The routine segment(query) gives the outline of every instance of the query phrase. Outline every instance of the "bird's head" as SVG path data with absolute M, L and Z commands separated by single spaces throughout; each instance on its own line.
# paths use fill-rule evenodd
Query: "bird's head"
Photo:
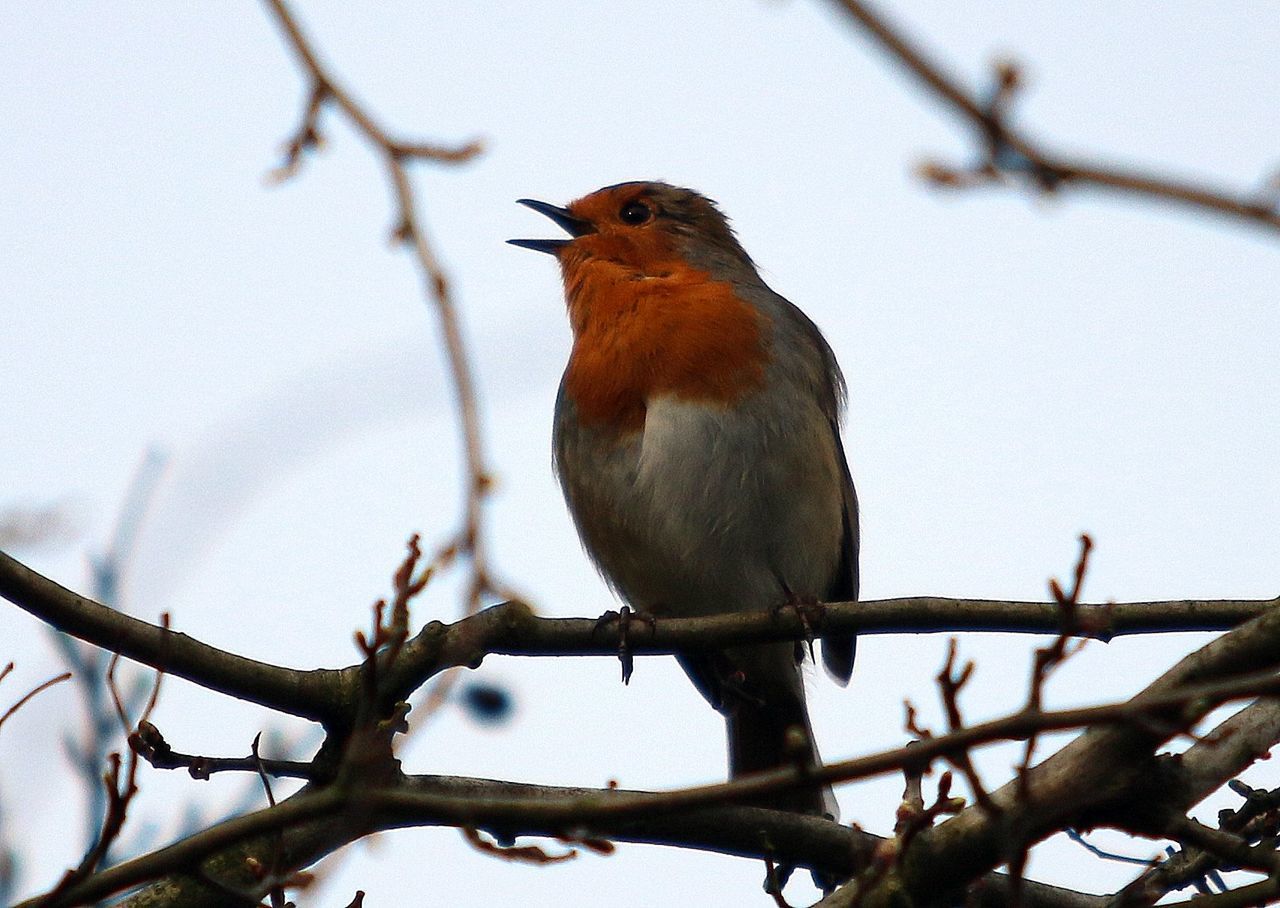
M 686 267 L 717 271 L 716 262 L 722 266 L 753 265 L 737 240 L 728 222 L 713 201 L 692 190 L 658 182 L 628 182 L 602 188 L 563 207 L 524 198 L 518 202 L 551 218 L 571 236 L 558 239 L 512 239 L 508 243 L 557 256 L 569 285 L 582 269 L 601 268 L 629 272 L 636 277 L 661 276 Z
M 575 340 L 564 382 L 565 399 L 571 401 L 581 424 L 628 434 L 643 426 L 648 401 L 663 395 L 727 404 L 762 386 L 769 353 L 766 337 L 769 319 L 750 299 L 760 291 L 747 285 L 760 280 L 725 218 L 712 201 L 694 191 L 657 182 L 630 182 L 602 188 L 564 207 L 527 199 L 520 202 L 552 219 L 570 235 L 564 239 L 510 239 L 512 244 L 555 255 L 561 266 L 569 318 Z

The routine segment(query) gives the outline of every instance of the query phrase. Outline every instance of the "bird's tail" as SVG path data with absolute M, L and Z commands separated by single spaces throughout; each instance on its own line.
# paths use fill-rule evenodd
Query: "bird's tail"
M 821 765 L 805 701 L 803 686 L 798 667 L 793 664 L 787 667 L 790 675 L 784 683 L 767 684 L 739 697 L 727 698 L 721 708 L 727 727 L 730 775 L 736 777 L 786 766 L 817 767 Z M 830 786 L 812 786 L 765 796 L 753 803 L 758 805 L 838 819 L 838 807 Z

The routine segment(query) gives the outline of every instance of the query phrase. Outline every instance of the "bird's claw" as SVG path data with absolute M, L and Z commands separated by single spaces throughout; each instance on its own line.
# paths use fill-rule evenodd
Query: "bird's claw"
M 608 625 L 620 619 L 620 612 L 611 609 L 604 612 L 597 620 L 592 633 L 593 637 L 601 632 Z
M 595 630 L 598 631 L 609 624 L 616 621 L 618 625 L 618 655 L 621 665 L 621 674 L 624 685 L 628 684 L 634 669 L 634 659 L 630 645 L 630 630 L 631 622 L 638 619 L 648 625 L 652 632 L 656 627 L 656 619 L 651 615 L 634 612 L 628 605 L 623 605 L 619 611 L 610 610 L 601 615 L 596 624 Z
M 805 597 L 789 595 L 786 601 L 774 607 L 773 612 L 776 619 L 788 610 L 792 610 L 801 624 L 810 659 L 816 662 L 814 646 L 816 628 L 820 627 L 825 617 L 825 608 L 816 597 Z M 797 661 L 801 656 L 801 652 L 797 648 Z

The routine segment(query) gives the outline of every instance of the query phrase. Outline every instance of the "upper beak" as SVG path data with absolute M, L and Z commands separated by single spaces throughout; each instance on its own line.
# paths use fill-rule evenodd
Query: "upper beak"
M 519 199 L 518 204 L 524 205 L 550 218 L 574 238 L 593 232 L 595 229 L 589 221 L 575 216 L 569 210 L 540 201 L 529 199 Z M 506 242 L 517 246 L 551 254 L 555 254 L 570 243 L 572 239 L 511 239 Z

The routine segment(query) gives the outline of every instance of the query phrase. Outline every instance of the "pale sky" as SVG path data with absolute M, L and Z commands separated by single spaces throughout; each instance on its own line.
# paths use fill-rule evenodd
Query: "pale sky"
M 295 8 L 336 74 L 395 131 L 444 142 L 484 137 L 488 153 L 463 169 L 415 168 L 425 220 L 455 285 L 483 396 L 486 443 L 500 482 L 489 511 L 492 554 L 502 576 L 548 615 L 597 615 L 616 604 L 581 552 L 550 471 L 550 413 L 569 338 L 554 262 L 502 242 L 550 227 L 513 200 L 526 196 L 561 203 L 619 180 L 662 178 L 719 199 L 768 281 L 822 326 L 850 380 L 847 446 L 863 509 L 862 594 L 1044 598 L 1048 576 L 1068 576 L 1082 530 L 1098 544 L 1085 591 L 1089 600 L 1275 596 L 1280 555 L 1278 236 L 1184 211 L 1091 194 L 1036 201 L 1001 189 L 940 196 L 911 173 L 923 156 L 967 160 L 967 135 L 824 2 L 349 4 L 311 0 Z M 85 555 L 105 546 L 126 486 L 149 445 L 171 457 L 126 583 L 128 609 L 245 655 L 302 667 L 346 665 L 411 531 L 432 545 L 455 527 L 459 448 L 435 327 L 409 256 L 387 246 L 391 209 L 377 160 L 330 114 L 327 147 L 284 187 L 263 183 L 303 103 L 303 80 L 261 5 L 139 2 L 115 6 L 18 1 L 0 6 L 0 259 L 5 330 L 0 336 L 5 441 L 0 447 L 0 508 L 63 502 L 81 532 L 73 543 L 15 554 L 67 585 L 86 590 Z M 968 80 L 984 79 L 990 59 L 1013 53 L 1028 70 L 1018 120 L 1064 148 L 1253 189 L 1280 165 L 1280 16 L 1256 2 L 911 3 L 890 11 Z M 477 675 L 512 689 L 518 708 L 510 724 L 487 729 L 448 709 L 401 750 L 407 770 L 577 785 L 668 787 L 723 778 L 723 727 L 670 659 L 643 659 L 627 689 L 611 659 L 489 659 Z M 345 905 L 360 887 L 372 905 L 417 903 L 460 905 L 519 896 L 524 905 L 651 904 L 664 893 L 700 905 L 766 904 L 757 863 L 638 845 L 544 869 L 513 865 L 473 852 L 454 830 L 408 830 L 359 846 L 302 905 Z M 59 738 L 77 703 L 67 685 L 31 705 L 0 734 L 0 803 L 28 858 L 21 895 L 47 888 L 83 847 Z M 810 701 L 822 753 L 834 760 L 901 744 L 903 699 L 940 725 L 933 679 L 947 647 L 945 635 L 864 639 L 852 686 L 841 691 L 814 672 Z M 1092 644 L 1053 680 L 1052 704 L 1097 702 L 1131 693 L 1207 638 L 1188 635 Z M 258 729 L 302 726 L 173 681 L 154 720 L 179 750 L 241 755 Z M 965 702 L 974 721 L 1019 707 L 1034 640 L 966 635 L 960 650 L 980 663 Z M 17 662 L 0 702 L 61 669 L 35 620 L 0 608 L 0 660 Z M 1033 852 L 1031 877 L 1109 892 L 1134 874 L 1057 839 Z M 143 768 L 138 816 L 161 820 L 174 802 L 216 806 L 239 795 L 245 780 L 200 782 Z M 895 777 L 839 789 L 844 818 L 889 833 L 902 784 Z M 457 588 L 441 582 L 418 602 L 417 622 L 455 615 Z M 1017 752 L 1005 748 L 978 761 L 991 785 L 1004 781 Z M 1159 846 L 1100 834 L 1109 847 L 1149 857 Z

